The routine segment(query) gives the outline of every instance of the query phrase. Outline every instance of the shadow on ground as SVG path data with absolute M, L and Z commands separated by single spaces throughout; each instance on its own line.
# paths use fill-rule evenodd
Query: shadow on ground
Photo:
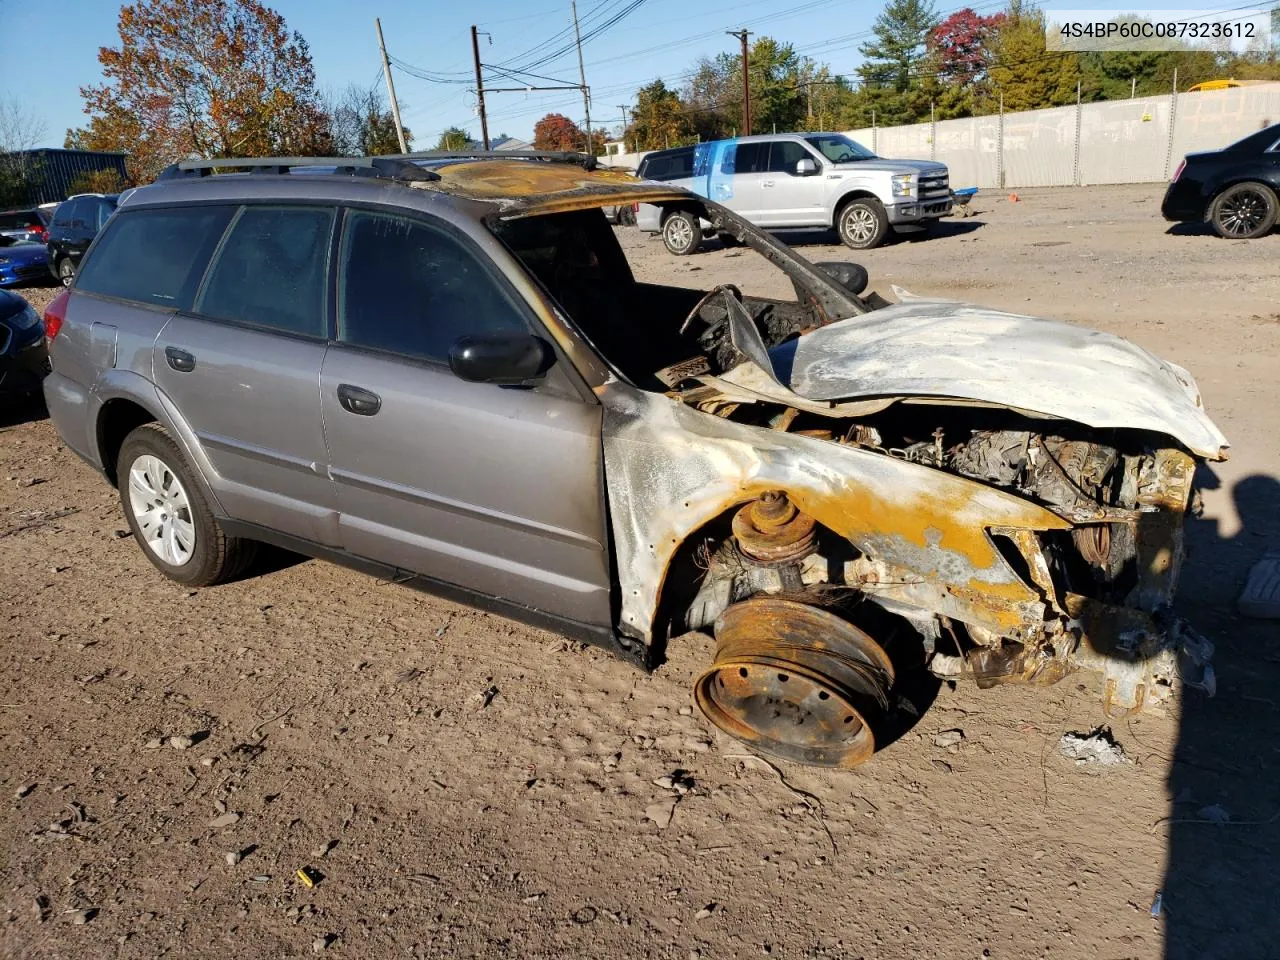
M 1189 554 L 1183 571 L 1180 601 L 1184 614 L 1214 643 L 1218 690 L 1212 700 L 1193 690 L 1183 699 L 1179 733 L 1168 782 L 1171 805 L 1169 822 L 1156 828 L 1168 834 L 1168 856 L 1160 909 L 1165 923 L 1167 960 L 1236 960 L 1280 957 L 1280 913 L 1276 908 L 1276 875 L 1280 849 L 1280 622 L 1243 619 L 1235 613 L 1235 600 L 1252 564 L 1280 541 L 1280 481 L 1263 474 L 1241 479 L 1231 491 L 1242 524 L 1238 532 L 1225 536 L 1214 519 L 1192 520 L 1188 528 Z M 1212 471 L 1203 467 L 1197 481 L 1208 489 L 1220 485 Z
M 0 430 L 31 422 L 42 420 L 48 418 L 48 412 L 44 404 L 43 399 L 37 396 L 6 396 L 0 395 Z
M 898 229 L 886 242 L 887 244 L 902 243 L 913 243 L 957 237 L 973 233 L 986 225 L 985 221 L 976 218 L 958 219 L 949 218 L 935 222 L 931 227 Z M 798 248 L 815 245 L 842 245 L 838 235 L 835 230 L 808 230 L 779 230 L 771 231 L 780 240 L 790 246 Z

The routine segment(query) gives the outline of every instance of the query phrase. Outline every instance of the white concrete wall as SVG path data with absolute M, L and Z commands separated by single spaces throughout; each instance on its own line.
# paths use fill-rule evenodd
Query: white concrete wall
M 868 128 L 846 131 L 853 138 L 889 158 L 936 159 L 949 165 L 952 187 L 1006 188 L 1058 185 L 1157 182 L 1167 180 L 1185 153 L 1218 149 L 1280 119 L 1280 83 L 1265 85 L 1087 104 L 1031 111 L 893 127 Z

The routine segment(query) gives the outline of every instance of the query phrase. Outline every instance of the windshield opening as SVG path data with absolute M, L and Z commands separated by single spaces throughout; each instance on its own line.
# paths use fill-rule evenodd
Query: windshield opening
M 838 163 L 875 159 L 877 155 L 860 144 L 841 134 L 822 134 L 806 137 L 807 142 L 816 148 L 831 162 Z
M 727 341 L 728 297 L 736 299 L 755 323 L 767 347 L 778 345 L 820 322 L 811 305 L 800 303 L 794 283 L 778 266 L 751 250 L 757 260 L 732 271 L 741 288 L 705 282 L 697 287 L 672 284 L 662 256 L 637 231 L 615 232 L 599 209 L 586 210 L 489 221 L 490 228 L 544 289 L 583 336 L 613 369 L 639 388 L 663 392 L 693 383 L 699 375 L 723 373 L 743 360 Z

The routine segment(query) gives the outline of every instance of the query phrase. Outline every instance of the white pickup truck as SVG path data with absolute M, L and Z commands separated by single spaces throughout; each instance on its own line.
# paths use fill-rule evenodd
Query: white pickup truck
M 652 152 L 642 159 L 636 176 L 683 187 L 726 206 L 756 225 L 772 229 L 835 228 L 843 242 L 853 249 L 869 249 L 882 244 L 895 224 L 923 225 L 951 213 L 952 203 L 947 166 L 931 161 L 883 159 L 840 133 L 758 135 Z M 677 205 L 641 205 L 636 212 L 639 229 L 661 234 L 668 249 L 676 255 L 692 254 L 711 234 L 709 225 Z

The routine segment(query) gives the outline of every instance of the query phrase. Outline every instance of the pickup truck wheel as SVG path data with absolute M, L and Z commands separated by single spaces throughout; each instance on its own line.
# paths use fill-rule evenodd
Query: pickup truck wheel
M 1229 187 L 1216 197 L 1210 209 L 1210 222 L 1220 237 L 1231 239 L 1255 239 L 1268 233 L 1277 221 L 1277 198 L 1275 193 L 1263 183 L 1247 182 Z
M 869 249 L 879 246 L 885 239 L 889 231 L 889 224 L 887 215 L 882 204 L 874 198 L 856 198 L 842 208 L 837 219 L 837 228 L 841 241 L 847 246 L 854 249 Z
M 700 224 L 695 216 L 683 211 L 675 211 L 663 222 L 662 233 L 664 244 L 671 253 L 678 256 L 684 256 L 692 254 L 698 250 L 702 240 Z
M 255 544 L 224 534 L 210 510 L 179 447 L 162 425 L 149 422 L 133 430 L 123 441 L 117 460 L 118 487 L 127 522 L 148 559 L 169 578 L 188 586 L 209 586 L 233 577 L 244 569 L 253 556 Z

